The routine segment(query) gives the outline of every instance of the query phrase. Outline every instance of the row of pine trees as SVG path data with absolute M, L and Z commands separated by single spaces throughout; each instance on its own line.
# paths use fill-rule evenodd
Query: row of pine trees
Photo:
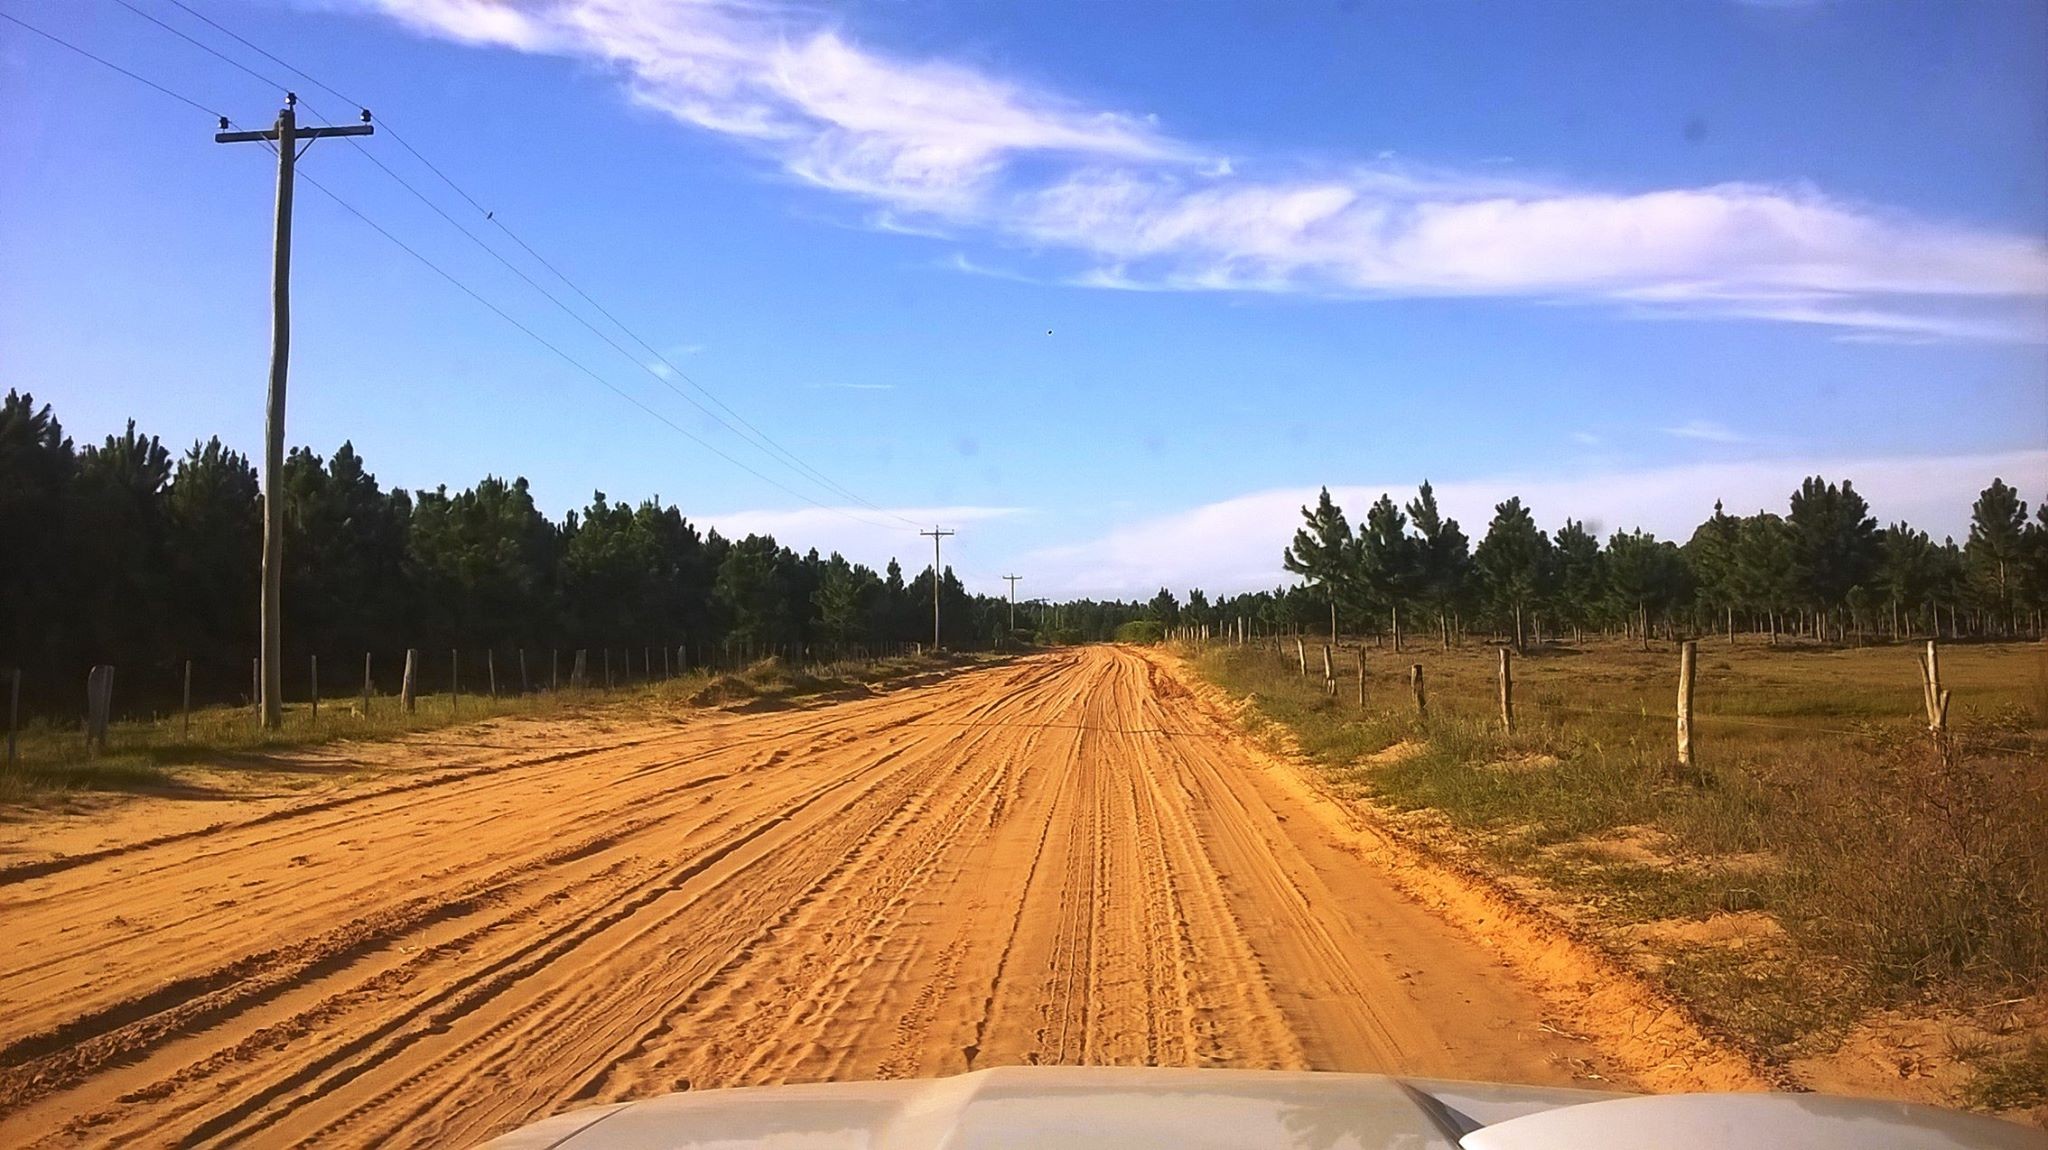
M 1154 635 L 1173 626 L 1390 634 L 1425 630 L 1442 639 L 1480 627 L 1518 642 L 1601 629 L 1642 636 L 1730 629 L 1849 642 L 1877 635 L 2037 636 L 2048 601 L 2048 501 L 2031 517 L 2020 493 L 1996 478 L 1975 501 L 1967 540 L 1938 542 L 1902 521 L 1881 528 L 1853 484 L 1810 478 L 1791 494 L 1786 512 L 1731 516 L 1720 507 L 1682 544 L 1635 530 L 1599 539 L 1578 520 L 1546 533 L 1518 497 L 1499 504 L 1477 545 L 1441 510 L 1427 481 L 1405 505 L 1383 493 L 1356 528 L 1324 489 L 1281 559 L 1299 585 L 1214 599 L 1194 589 L 1183 602 L 1164 588 L 1149 603 L 1087 600 L 1020 607 L 1013 637 L 1004 600 L 968 594 L 949 568 L 939 576 L 945 646 L 966 649 L 1025 639 L 1067 643 Z M 386 490 L 348 443 L 326 458 L 304 447 L 290 452 L 285 469 L 287 668 L 314 654 L 347 666 L 369 651 L 393 674 L 402 651 L 686 648 L 693 666 L 777 654 L 819 659 L 893 651 L 930 638 L 931 568 L 908 578 L 893 560 L 883 572 L 756 535 L 734 540 L 694 527 L 675 506 L 594 499 L 556 522 L 538 510 L 525 481 L 488 478 L 461 492 Z M 168 699 L 186 660 L 196 666 L 199 698 L 225 702 L 247 694 L 256 627 L 262 502 L 252 462 L 211 439 L 177 456 L 136 429 L 78 448 L 47 405 L 10 390 L 0 411 L 0 668 L 21 667 L 28 709 L 70 712 L 90 665 L 116 664 L 130 708 Z
M 479 667 L 484 650 L 496 651 L 502 669 L 524 648 L 544 667 L 549 650 L 614 648 L 638 667 L 646 648 L 684 647 L 693 666 L 777 654 L 820 659 L 895 651 L 931 639 L 932 570 L 907 577 L 893 560 L 883 572 L 812 550 L 801 554 L 762 534 L 733 540 L 692 525 L 677 508 L 652 500 L 632 505 L 596 493 L 587 507 L 554 521 L 538 509 L 524 479 L 487 478 L 464 491 L 386 489 L 346 442 L 330 456 L 295 448 L 284 467 L 286 697 L 303 697 L 311 655 L 331 671 L 330 689 L 348 690 L 367 651 L 394 685 L 405 648 L 420 648 L 435 671 L 459 648 Z M 50 406 L 10 390 L 0 413 L 0 669 L 21 667 L 25 710 L 75 713 L 91 665 L 115 664 L 124 711 L 162 705 L 180 691 L 184 662 L 193 661 L 199 699 L 231 702 L 247 695 L 257 637 L 262 501 L 252 461 L 212 440 L 177 455 L 133 426 L 99 444 L 73 445 Z M 1003 641 L 1008 607 L 1001 600 L 968 594 L 949 568 L 940 585 L 944 645 L 963 650 Z
M 1853 484 L 1811 477 L 1791 493 L 1786 513 L 1727 514 L 1720 504 L 1683 544 L 1637 530 L 1611 534 L 1604 543 L 1578 520 L 1546 533 L 1518 497 L 1501 503 L 1475 546 L 1455 520 L 1442 515 L 1427 481 L 1405 506 L 1383 493 L 1355 529 L 1325 488 L 1282 557 L 1283 566 L 1304 581 L 1259 605 L 1262 619 L 1300 623 L 1311 603 L 1335 635 L 1348 616 L 1356 629 L 1397 634 L 1420 623 L 1448 640 L 1453 630 L 1476 623 L 1516 642 L 1595 629 L 1642 636 L 1722 630 L 1797 634 L 1832 642 L 1939 635 L 1995 637 L 2038 636 L 2048 600 L 2048 501 L 2032 517 L 2018 491 L 1995 477 L 1974 502 L 1967 540 L 1934 542 L 1926 532 L 1900 521 L 1881 528 Z

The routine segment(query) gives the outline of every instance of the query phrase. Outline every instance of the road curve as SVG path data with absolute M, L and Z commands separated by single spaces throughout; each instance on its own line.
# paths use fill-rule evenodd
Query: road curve
M 1288 769 L 1256 755 L 1155 656 L 1132 648 L 1088 647 L 1034 656 L 853 702 L 674 721 L 563 720 L 512 750 L 470 750 L 444 764 L 186 833 L 146 835 L 76 860 L 0 874 L 0 1145 L 137 1142 L 462 1146 L 567 1107 L 687 1088 L 930 1075 L 1027 1063 L 1314 1068 L 1567 1084 L 1595 1055 L 1543 1023 L 1544 1006 L 1465 937 L 1394 891 Z

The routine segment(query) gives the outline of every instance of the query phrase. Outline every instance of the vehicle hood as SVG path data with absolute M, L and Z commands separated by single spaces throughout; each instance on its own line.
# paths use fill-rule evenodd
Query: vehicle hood
M 1850 1147 L 2043 1149 L 2048 1138 L 2006 1122 L 1904 1104 L 1793 1095 L 1687 1095 L 1644 1097 L 1589 1091 L 1332 1073 L 1140 1068 L 1007 1067 L 933 1080 L 812 1084 L 688 1092 L 564 1113 L 494 1140 L 487 1150 L 695 1150 L 785 1147 L 807 1150 L 1024 1150 L 1028 1148 L 1161 1147 L 1188 1148 L 1302 1147 L 1317 1150 L 1549 1150 L 1567 1147 Z

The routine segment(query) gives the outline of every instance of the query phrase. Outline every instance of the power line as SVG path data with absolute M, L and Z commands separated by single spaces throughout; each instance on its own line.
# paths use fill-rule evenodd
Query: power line
M 796 498 L 825 510 L 840 514 L 869 526 L 887 527 L 852 515 L 841 508 L 832 508 L 794 490 L 726 453 L 673 421 L 635 396 L 614 384 L 511 315 L 409 245 L 341 197 L 303 172 L 300 177 L 348 212 L 477 302 L 579 371 L 692 442 L 745 472 Z
M 0 12 L 0 17 L 24 29 L 133 80 L 196 109 L 213 118 L 228 119 L 204 104 L 127 69 L 62 38 L 5 12 Z
M 720 426 L 791 467 L 828 490 L 915 529 L 918 523 L 877 505 L 835 481 L 769 436 L 669 359 L 549 261 L 467 191 L 392 128 L 388 120 L 379 122 L 386 133 L 480 214 L 671 373 L 687 383 L 752 434 L 746 435 L 677 387 L 666 377 L 610 338 L 486 244 L 362 146 L 355 145 L 371 162 L 555 305 Z M 329 85 L 252 42 L 180 0 L 168 0 L 172 4 L 244 46 L 351 105 L 363 106 Z M 268 85 L 280 88 L 284 86 L 135 6 L 130 0 L 114 0 L 118 4 Z
M 885 530 L 894 530 L 888 525 L 864 518 L 843 508 L 835 508 L 803 494 L 772 478 L 732 456 L 672 421 L 658 411 L 614 384 L 540 335 L 424 256 L 335 193 L 309 176 L 301 176 L 311 185 L 369 226 L 503 319 L 579 370 L 643 411 L 712 454 L 781 491 L 822 510 L 828 511 L 864 525 Z M 366 150 L 357 145 L 357 149 L 382 171 L 396 181 L 489 254 L 496 258 L 536 290 L 611 346 L 637 363 L 640 362 L 616 342 L 578 315 L 522 271 L 451 217 L 429 198 Z M 116 3 L 170 33 L 218 58 L 267 85 L 281 89 L 285 86 L 152 15 L 126 0 L 115 0 Z M 4 13 L 0 14 L 8 19 L 121 73 L 223 120 L 227 119 L 202 104 L 92 54 L 80 48 Z M 690 402 L 709 417 L 729 430 L 734 430 L 702 405 L 677 390 L 678 395 Z M 226 32 L 219 24 L 179 2 L 178 7 L 197 16 L 209 24 Z M 338 96 L 342 94 L 315 79 L 316 85 Z M 307 109 L 318 114 L 318 110 L 306 101 Z M 388 125 L 380 125 L 395 138 L 397 133 L 390 131 Z M 265 56 L 281 64 L 277 58 L 265 52 Z M 405 145 L 408 151 L 418 154 L 410 145 Z M 248 45 L 242 37 L 235 36 L 238 41 Z M 649 371 L 659 379 L 659 374 Z M 645 364 L 639 364 L 645 370 Z

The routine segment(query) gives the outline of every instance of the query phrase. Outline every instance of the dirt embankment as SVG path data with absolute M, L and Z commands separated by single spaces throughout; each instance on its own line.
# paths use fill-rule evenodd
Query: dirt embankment
M 1286 764 L 1262 756 L 1163 665 L 1129 649 L 1085 648 L 964 673 L 935 684 L 833 706 L 657 723 L 526 727 L 493 743 L 414 741 L 386 775 L 310 798 L 244 803 L 211 821 L 164 822 L 161 804 L 138 803 L 66 831 L 35 820 L 0 828 L 0 845 L 18 864 L 0 882 L 0 1144 L 57 1145 L 114 1141 L 463 1145 L 562 1108 L 692 1087 L 941 1074 L 1006 1063 L 1070 1063 L 1313 1068 L 1584 1085 L 1740 1085 L 1740 1068 L 1589 1041 L 1569 999 L 1594 991 L 1556 939 L 1532 960 L 1520 934 L 1415 860 L 1397 857 Z M 64 858 L 26 847 L 61 831 Z

